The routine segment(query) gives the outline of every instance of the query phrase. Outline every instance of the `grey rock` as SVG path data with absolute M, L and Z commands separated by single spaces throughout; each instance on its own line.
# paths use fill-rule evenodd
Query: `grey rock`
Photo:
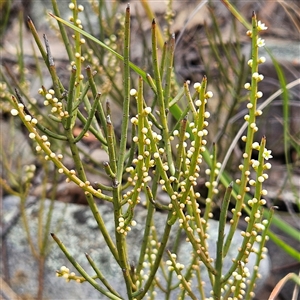
M 85 258 L 85 253 L 89 254 L 103 273 L 108 282 L 126 299 L 126 289 L 122 279 L 122 272 L 109 252 L 103 237 L 99 232 L 95 221 L 89 208 L 85 206 L 55 201 L 50 228 L 50 231 L 55 233 L 69 250 L 72 255 L 85 269 L 90 274 L 95 274 Z M 21 218 L 16 224 L 11 226 L 5 237 L 5 242 L 7 250 L 7 270 L 1 265 L 1 274 L 10 273 L 10 285 L 17 295 L 28 295 L 35 298 L 38 287 L 38 277 L 42 275 L 38 273 L 38 263 L 30 251 Z M 97 292 L 94 288 L 87 283 L 80 284 L 73 282 L 66 283 L 64 279 L 55 276 L 56 270 L 65 265 L 77 274 L 79 274 L 67 259 L 48 234 L 48 255 L 45 263 L 44 282 L 44 292 L 43 299 L 104 299 L 105 297 Z M 130 262 L 136 264 L 138 258 L 147 211 L 141 207 L 137 212 L 135 218 L 137 224 L 128 235 L 128 250 Z M 35 202 L 25 210 L 29 222 L 30 234 L 34 247 L 38 252 L 38 231 L 43 225 L 38 223 L 39 210 L 42 204 L 41 200 Z M 111 205 L 102 203 L 97 205 L 107 227 L 108 232 L 114 237 L 113 209 Z M 5 197 L 4 202 L 4 209 L 5 223 L 8 223 L 18 210 L 18 200 L 14 197 Z M 187 264 L 191 257 L 191 246 L 185 242 L 183 236 L 177 256 L 180 263 Z M 219 222 L 211 220 L 209 232 L 210 237 L 208 241 L 211 253 L 215 253 L 216 241 L 218 232 L 217 227 Z M 240 231 L 237 231 L 228 258 L 224 264 L 224 270 L 229 269 L 231 258 L 236 256 L 237 248 L 241 241 Z M 154 221 L 157 228 L 157 234 L 161 237 L 167 215 L 156 211 Z M 260 271 L 263 279 L 259 284 L 263 283 L 264 279 L 268 277 L 269 269 L 269 259 L 264 259 Z M 51 200 L 44 200 L 44 221 L 51 204 Z M 203 281 L 207 283 L 205 289 L 207 295 L 210 289 L 208 277 L 204 272 Z M 157 299 L 164 299 L 163 293 L 158 292 Z M 253 266 L 255 258 L 251 258 L 249 269 Z M 175 236 L 174 229 L 171 234 L 171 244 Z M 176 299 L 176 294 L 172 293 L 172 299 Z M 162 276 L 158 272 L 158 277 Z M 171 247 L 170 243 L 167 248 Z

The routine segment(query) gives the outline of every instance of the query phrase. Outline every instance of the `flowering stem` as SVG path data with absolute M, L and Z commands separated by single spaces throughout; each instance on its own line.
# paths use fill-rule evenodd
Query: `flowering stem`
M 233 217 L 231 222 L 231 226 L 224 247 L 224 256 L 226 256 L 230 246 L 234 233 L 235 233 L 244 203 L 245 195 L 248 192 L 246 187 L 249 179 L 250 171 L 250 163 L 252 152 L 252 147 L 254 135 L 257 127 L 255 122 L 256 116 L 257 89 L 258 79 L 254 74 L 258 74 L 258 48 L 257 41 L 258 37 L 257 22 L 256 16 L 254 13 L 252 17 L 252 76 L 250 98 L 250 103 L 251 105 L 249 110 L 247 135 L 246 142 L 243 164 L 241 165 L 242 169 L 241 180 L 238 194 L 236 198 L 237 199 L 236 206 L 233 212 Z
M 172 226 L 171 226 L 166 222 L 163 235 L 160 244 L 160 246 L 157 252 L 155 261 L 151 267 L 151 270 L 147 280 L 141 292 L 136 298 L 140 300 L 140 299 L 144 299 L 145 294 L 146 294 L 153 283 L 154 278 L 159 267 L 162 259 L 163 254 L 165 250 Z M 173 214 L 170 211 L 168 217 Z
M 190 286 L 186 280 L 184 276 L 182 276 L 181 272 L 176 266 L 176 262 L 174 258 L 173 258 L 171 253 L 168 249 L 167 252 L 167 253 L 172 263 L 172 265 L 177 275 L 180 279 L 180 281 L 183 286 L 185 290 L 191 298 L 191 299 L 196 300 L 198 299 L 192 291 L 190 287 Z
M 165 105 L 163 92 L 161 75 L 159 69 L 158 63 L 157 44 L 157 38 L 156 33 L 157 35 L 156 23 L 154 19 L 152 22 L 152 60 L 154 72 L 155 80 L 157 91 L 157 96 L 160 118 L 162 129 L 163 139 L 165 144 L 166 152 L 167 159 L 171 175 L 174 175 L 175 171 L 174 163 L 172 158 L 172 154 L 170 141 L 169 136 L 169 131 L 167 122 L 166 109 L 169 109 Z M 170 85 L 170 81 L 166 84 Z
M 59 27 L 59 31 L 62 37 L 63 43 L 65 47 L 68 54 L 68 57 L 70 61 L 74 61 L 74 53 L 71 47 L 71 43 L 70 42 L 66 31 L 65 28 L 61 22 L 57 22 Z M 61 15 L 59 11 L 58 5 L 56 0 L 51 0 L 54 13 L 59 17 Z
M 173 62 L 174 58 L 175 42 L 175 35 L 172 35 L 172 36 L 168 44 L 167 43 L 166 60 L 166 72 L 165 79 L 164 98 L 164 102 L 165 108 L 168 108 L 169 107 L 170 95 L 171 83 L 171 79 L 173 72 Z M 163 76 L 162 73 L 161 76 Z
M 220 299 L 222 286 L 221 283 L 222 275 L 223 253 L 223 247 L 225 232 L 225 227 L 227 215 L 228 208 L 230 201 L 233 183 L 231 183 L 228 187 L 225 194 L 222 202 L 221 213 L 219 220 L 219 229 L 217 242 L 216 257 L 215 268 L 217 272 L 216 276 L 215 277 L 215 281 L 213 287 L 214 296 L 216 299 Z
M 100 127 L 101 125 L 104 132 L 104 136 L 107 137 L 107 127 L 103 124 L 106 124 L 106 120 L 105 115 L 102 104 L 100 101 L 98 104 L 97 110 L 96 112 L 99 118 L 100 122 Z M 91 90 L 93 94 L 93 97 L 96 98 L 98 93 L 97 90 L 95 82 L 93 76 L 92 71 L 90 66 L 89 65 L 86 69 L 88 79 Z M 101 132 L 99 129 L 99 133 L 101 134 L 101 138 L 102 136 Z M 105 143 L 103 144 L 106 144 L 105 140 L 103 137 L 102 140 L 104 140 Z
M 129 63 L 130 47 L 130 9 L 129 4 L 126 9 L 125 19 L 124 48 L 123 64 L 124 68 L 123 85 L 123 95 L 124 99 L 123 106 L 123 114 L 122 123 L 121 136 L 119 153 L 117 173 L 117 180 L 121 183 L 123 173 L 125 156 L 128 131 L 129 116 L 130 96 L 130 67 Z
M 261 236 L 261 240 L 259 244 L 259 249 L 257 253 L 255 266 L 253 269 L 253 274 L 252 274 L 250 282 L 248 286 L 246 296 L 245 294 L 245 299 L 251 299 L 251 291 L 253 291 L 255 287 L 255 282 L 259 275 L 258 276 L 259 269 L 259 265 L 262 259 L 264 258 L 265 254 L 263 254 L 265 248 L 265 244 L 269 237 L 268 235 L 270 226 L 271 226 L 272 220 L 274 213 L 274 207 L 271 207 L 270 211 L 269 212 L 268 219 L 264 222 L 262 223 L 266 224 L 264 231 L 263 231 Z
M 54 240 L 63 252 L 67 258 L 77 270 L 93 287 L 106 296 L 111 299 L 117 300 L 121 300 L 123 299 L 119 297 L 112 293 L 105 290 L 90 276 L 89 276 L 79 263 L 75 260 L 61 241 L 54 233 L 51 233 L 51 235 Z

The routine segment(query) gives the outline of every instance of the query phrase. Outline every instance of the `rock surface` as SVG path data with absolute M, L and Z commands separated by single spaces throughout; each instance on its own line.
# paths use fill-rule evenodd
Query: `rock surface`
M 85 257 L 85 253 L 89 254 L 97 264 L 109 282 L 126 298 L 126 290 L 122 278 L 122 273 L 116 264 L 108 250 L 89 209 L 87 206 L 54 202 L 53 216 L 50 227 L 50 231 L 55 233 L 63 242 L 73 256 L 85 269 L 90 274 L 94 274 Z M 38 262 L 32 255 L 25 233 L 22 219 L 18 219 L 6 234 L 4 240 L 4 244 L 7 252 L 6 263 L 1 266 L 1 276 L 5 279 L 5 274 L 9 274 L 10 286 L 17 295 L 31 298 L 35 297 L 38 287 Z M 62 252 L 49 236 L 49 251 L 45 262 L 44 279 L 44 299 L 105 299 L 94 288 L 87 283 L 80 284 L 73 282 L 66 283 L 64 279 L 55 276 L 56 270 L 65 265 L 78 274 L 74 268 L 67 260 Z M 146 215 L 146 210 L 141 208 L 136 217 L 137 224 L 128 235 L 128 251 L 131 262 L 136 263 L 139 255 L 139 248 L 142 242 L 143 225 Z M 26 209 L 29 225 L 30 235 L 36 250 L 38 243 L 38 231 L 41 227 L 38 223 L 38 213 L 41 202 L 37 201 Z M 14 197 L 6 197 L 4 201 L 4 224 L 8 224 L 18 210 L 19 200 Z M 112 207 L 107 204 L 100 204 L 99 209 L 110 233 L 114 236 Z M 187 264 L 190 258 L 191 249 L 189 244 L 184 241 L 183 236 L 178 256 L 178 262 Z M 211 220 L 209 232 L 210 238 L 208 241 L 211 253 L 215 252 L 218 222 Z M 224 269 L 229 269 L 230 259 L 236 255 L 237 248 L 241 240 L 240 231 L 237 231 L 228 258 L 225 262 Z M 262 260 L 260 272 L 262 276 L 260 286 L 269 275 L 269 259 Z M 158 229 L 163 229 L 166 218 L 164 213 L 156 212 L 154 220 Z M 203 281 L 207 283 L 205 288 L 207 295 L 210 289 L 208 275 L 204 273 Z M 50 206 L 50 200 L 45 200 L 45 214 Z M 249 269 L 251 270 L 255 256 L 250 260 Z M 158 293 L 156 299 L 164 299 L 163 294 Z M 170 239 L 174 241 L 174 231 Z M 174 292 L 171 297 L 176 297 Z

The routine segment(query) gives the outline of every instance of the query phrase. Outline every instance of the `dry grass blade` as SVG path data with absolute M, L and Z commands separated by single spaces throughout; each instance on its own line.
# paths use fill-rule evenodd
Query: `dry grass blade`
M 11 288 L 4 279 L 0 277 L 0 282 L 1 290 L 0 292 L 3 297 L 5 297 L 2 299 L 15 300 L 21 300 L 21 296 L 20 298 Z
M 276 298 L 279 294 L 281 290 L 287 282 L 289 280 L 294 280 L 299 285 L 300 283 L 300 277 L 298 276 L 294 273 L 289 273 L 278 282 L 274 288 L 268 300 L 275 300 Z M 297 299 L 297 295 L 295 295 L 299 293 L 295 292 L 297 293 L 294 293 L 293 298 L 290 300 L 295 300 Z M 294 288 L 297 289 L 297 286 Z M 299 291 L 299 286 L 298 288 Z

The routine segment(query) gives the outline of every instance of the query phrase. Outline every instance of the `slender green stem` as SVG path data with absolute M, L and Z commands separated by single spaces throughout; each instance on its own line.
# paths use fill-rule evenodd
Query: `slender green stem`
M 138 299 L 144 299 L 144 297 L 150 288 L 152 284 L 156 274 L 161 262 L 162 257 L 166 247 L 168 241 L 172 226 L 171 226 L 166 222 L 163 235 L 156 256 L 154 263 L 151 268 L 150 273 L 146 282 L 142 290 L 140 290 L 140 294 L 135 297 Z M 169 218 L 171 214 L 172 216 L 172 212 L 169 212 Z
M 90 276 L 88 274 L 82 267 L 73 257 L 58 237 L 53 233 L 50 233 L 52 237 L 63 252 L 67 258 L 77 270 L 93 287 L 106 296 L 110 299 L 117 300 L 121 300 L 123 299 L 110 292 L 105 290 Z
M 201 152 L 203 152 L 202 139 L 202 135 L 203 137 L 202 131 L 204 127 L 205 103 L 206 103 L 205 94 L 206 89 L 207 81 L 206 77 L 204 77 L 200 86 L 199 91 L 199 98 L 201 103 L 197 112 L 197 117 L 195 121 L 196 123 L 196 134 L 192 134 L 194 137 L 194 143 L 195 141 L 194 147 L 195 151 L 190 159 L 188 174 L 185 179 L 186 183 L 184 192 L 180 194 L 180 203 L 185 204 L 191 188 L 193 183 L 195 180 L 194 174 L 197 173 L 196 168 L 198 164 L 199 157 Z M 175 214 L 170 220 L 171 224 L 175 223 L 177 217 Z
M 223 282 L 226 282 L 238 266 L 241 261 L 247 260 L 250 253 L 249 250 L 253 246 L 255 234 L 259 231 L 256 226 L 256 224 L 261 222 L 262 215 L 260 211 L 261 201 L 260 203 L 261 197 L 262 183 L 260 180 L 263 174 L 264 157 L 263 156 L 265 148 L 266 139 L 263 136 L 261 143 L 259 152 L 259 156 L 258 160 L 259 164 L 256 171 L 257 173 L 256 178 L 254 199 L 248 202 L 251 207 L 250 215 L 247 221 L 248 222 L 247 226 L 246 231 L 243 236 L 243 241 L 238 253 L 231 266 L 227 273 L 226 273 L 222 279 Z
M 166 56 L 166 74 L 165 79 L 164 98 L 164 102 L 165 108 L 169 108 L 170 95 L 171 89 L 171 82 L 173 71 L 174 49 L 175 51 L 175 35 L 172 35 L 172 36 L 168 44 Z
M 183 286 L 185 290 L 191 298 L 191 299 L 196 300 L 198 299 L 192 291 L 190 286 L 186 280 L 184 276 L 183 277 L 180 271 L 176 266 L 176 262 L 172 256 L 171 252 L 167 250 L 167 251 L 169 258 L 171 261 L 177 275 L 181 277 L 180 281 Z
M 61 22 L 58 22 L 59 30 L 60 33 L 62 37 L 64 44 L 65 47 L 70 61 L 74 61 L 74 53 L 71 46 L 68 36 L 68 35 L 64 27 Z M 60 17 L 60 12 L 56 0 L 51 0 L 53 9 L 54 10 L 54 14 Z
M 147 208 L 147 214 L 144 231 L 142 244 L 140 249 L 140 253 L 136 270 L 136 274 L 139 276 L 143 267 L 143 263 L 145 259 L 146 250 L 148 246 L 149 237 L 151 229 L 151 225 L 155 209 L 152 203 L 153 197 L 153 196 L 149 187 L 147 185 L 146 191 L 147 191 L 146 195 L 149 202 L 148 201 Z M 157 182 L 157 178 L 158 176 L 157 173 L 153 181 L 153 182 Z
M 172 99 L 171 100 L 168 105 L 170 107 L 171 107 L 177 103 L 183 98 L 185 90 L 184 88 L 185 86 L 189 86 L 188 85 L 186 81 L 184 84 L 184 87 L 182 87 L 178 92 L 174 98 Z
M 93 119 L 100 100 L 101 94 L 97 94 L 97 95 L 91 108 L 89 112 L 88 119 L 87 117 L 87 121 L 85 124 L 83 129 L 80 133 L 75 139 L 74 142 L 76 143 L 81 140 L 84 136 L 89 130 L 91 123 Z
M 67 100 L 67 107 L 68 117 L 65 123 L 65 129 L 68 130 L 71 128 L 71 124 L 73 112 L 74 90 L 74 89 L 76 78 L 76 65 L 73 65 L 72 68 L 70 80 L 69 84 L 69 88 Z
M 238 19 L 240 23 L 244 25 L 246 28 L 250 30 L 251 28 L 251 24 L 248 23 L 250 22 L 247 22 L 244 18 L 234 7 L 228 0 L 221 0 L 223 3 L 234 16 Z
M 111 252 L 117 261 L 119 262 L 119 255 L 116 250 L 116 248 L 105 226 L 103 219 L 100 214 L 98 208 L 96 204 L 93 196 L 91 193 L 87 192 L 88 193 L 85 193 L 87 201 L 89 205 L 94 217 L 97 222 L 99 228 Z M 79 186 L 88 185 L 87 179 L 86 176 L 82 162 L 80 158 L 78 149 L 76 145 L 75 140 L 71 131 L 69 130 L 65 132 L 68 139 L 70 147 L 70 148 L 75 166 L 78 173 L 78 177 L 81 179 L 84 184 L 79 184 Z
M 228 207 L 230 202 L 231 195 L 233 183 L 231 183 L 228 187 L 224 196 L 221 209 L 221 214 L 219 220 L 219 227 L 217 243 L 216 256 L 215 268 L 217 272 L 216 276 L 215 277 L 215 281 L 213 286 L 213 290 L 215 299 L 221 299 L 221 287 L 222 289 L 221 281 L 222 275 L 223 253 L 223 245 L 224 241 L 225 227 L 227 216 Z
M 107 133 L 106 120 L 104 110 L 102 105 L 100 101 L 99 104 L 97 108 L 97 112 L 100 120 L 101 126 L 104 132 L 105 137 L 107 137 Z M 87 75 L 89 82 L 93 95 L 94 98 L 96 98 L 97 94 L 98 94 L 95 82 L 93 76 L 90 66 L 89 65 L 86 69 Z
M 187 80 L 184 84 L 184 92 L 189 104 L 190 111 L 192 112 L 193 116 L 193 120 L 197 120 L 197 112 L 191 96 L 189 87 L 189 83 Z
M 30 30 L 34 38 L 35 42 L 39 49 L 45 63 L 48 68 L 49 68 L 49 62 L 47 58 L 47 54 L 41 41 L 34 25 L 34 24 L 29 16 L 27 18 L 27 23 Z
M 124 167 L 125 157 L 128 132 L 129 117 L 130 95 L 130 67 L 129 63 L 130 47 L 130 9 L 129 4 L 126 9 L 125 19 L 124 48 L 124 58 L 123 63 L 124 61 L 123 88 L 123 98 L 124 96 L 123 105 L 123 114 L 121 132 L 121 136 L 119 154 L 118 161 L 117 176 L 117 180 L 121 183 Z
M 206 199 L 206 206 L 203 218 L 206 222 L 203 227 L 204 227 L 204 230 L 206 230 L 208 220 L 212 209 L 213 201 L 213 191 L 215 188 L 214 183 L 217 175 L 215 171 L 216 171 L 217 155 L 216 145 L 217 144 L 213 143 L 212 164 L 210 171 L 210 178 L 209 182 L 208 193 Z
M 64 90 L 64 88 L 57 75 L 53 56 L 52 55 L 50 45 L 47 37 L 46 34 L 43 34 L 43 37 L 45 45 L 47 57 L 49 68 L 48 67 L 52 80 L 53 84 L 53 88 L 58 99 L 60 99 L 62 98 L 62 94 L 61 94 Z
M 119 256 L 119 263 L 122 270 L 126 286 L 128 298 L 132 299 L 132 293 L 135 289 L 130 273 L 130 267 L 128 263 L 126 241 L 124 233 L 118 231 L 119 225 L 119 220 L 122 215 L 121 206 L 121 185 L 125 162 L 126 152 L 126 147 L 128 132 L 130 97 L 130 63 L 129 59 L 130 51 L 130 8 L 128 4 L 126 9 L 125 18 L 124 51 L 124 56 L 121 56 L 123 61 L 123 94 L 124 98 L 123 103 L 123 115 L 121 129 L 121 135 L 120 146 L 118 156 L 118 161 L 116 161 L 115 146 L 111 144 L 115 142 L 111 137 L 112 133 L 110 120 L 108 118 L 108 132 L 107 136 L 110 160 L 112 170 L 116 175 L 116 179 L 113 183 L 113 197 L 116 243 Z
M 102 144 L 102 146 L 106 151 L 107 147 L 107 140 L 104 139 L 101 133 L 92 126 L 90 126 L 89 130 Z M 79 120 L 84 124 L 86 124 L 87 120 L 79 110 L 77 114 Z
M 166 41 L 164 44 L 162 55 L 160 69 L 160 74 L 162 79 L 164 75 L 165 66 L 166 58 L 166 54 L 168 46 L 168 44 Z
M 185 158 L 184 151 L 184 143 L 187 126 L 187 118 L 186 118 L 181 121 L 181 122 L 179 139 L 178 144 L 176 161 L 175 162 L 175 173 L 174 175 L 177 180 L 174 185 L 174 190 L 177 190 L 178 188 L 178 183 L 180 182 L 180 178 L 182 170 L 182 163 Z
M 162 129 L 163 138 L 165 145 L 166 153 L 169 169 L 171 174 L 174 175 L 175 171 L 174 163 L 172 158 L 172 154 L 170 141 L 169 136 L 169 131 L 167 121 L 166 109 L 169 109 L 165 105 L 161 77 L 158 64 L 157 41 L 156 23 L 153 19 L 152 26 L 152 60 L 154 72 L 155 80 L 157 91 L 158 103 L 160 118 Z
M 249 285 L 247 289 L 247 292 L 244 298 L 248 300 L 252 299 L 251 294 L 251 290 L 252 292 L 255 288 L 255 283 L 257 279 L 258 278 L 259 278 L 258 272 L 259 274 L 259 266 L 261 261 L 264 257 L 265 256 L 264 251 L 265 244 L 267 240 L 268 231 L 270 227 L 272 222 L 272 218 L 274 214 L 274 207 L 271 207 L 267 222 L 263 222 L 266 224 L 265 228 L 261 236 L 261 241 L 259 244 L 259 249 L 257 253 L 255 266 L 253 269 L 253 271 Z
M 85 253 L 87 254 L 85 254 L 88 261 L 96 273 L 98 277 L 100 280 L 111 293 L 120 298 L 122 297 L 111 287 L 111 286 L 108 282 L 105 277 L 92 259 L 89 254 Z
M 29 115 L 24 111 L 26 110 L 23 104 L 18 102 L 16 98 L 12 95 L 12 101 L 14 108 L 18 111 L 18 115 L 30 134 L 33 134 L 35 140 L 41 149 L 45 154 L 46 159 L 50 159 L 56 166 L 60 173 L 64 173 L 70 181 L 72 181 L 82 188 L 88 194 L 94 195 L 96 198 L 107 200 L 111 202 L 111 197 L 107 196 L 95 189 L 90 185 L 85 184 L 85 181 L 80 178 L 76 176 L 75 172 L 71 172 L 62 162 L 55 153 L 53 153 L 49 146 L 45 142 L 44 140 L 36 130 L 34 123 L 28 122 L 25 118 L 26 115 Z M 78 151 L 77 147 L 75 146 L 73 134 L 67 131 L 66 137 L 70 143 L 70 147 L 76 147 L 73 149 L 77 154 L 77 161 L 81 162 Z M 21 99 L 19 95 L 17 93 L 18 99 Z M 80 167 L 83 170 L 82 164 Z
M 241 180 L 237 197 L 236 207 L 235 208 L 230 230 L 227 236 L 224 248 L 224 253 L 226 257 L 226 255 L 229 249 L 232 239 L 237 227 L 244 201 L 247 189 L 246 188 L 249 179 L 250 171 L 250 163 L 252 152 L 252 146 L 255 130 L 257 95 L 258 78 L 256 76 L 252 76 L 251 82 L 250 103 L 253 106 L 249 109 L 248 126 L 247 133 L 246 144 L 243 163 L 242 168 Z M 258 37 L 257 22 L 256 16 L 257 15 L 253 14 L 252 19 L 252 70 L 251 74 L 256 74 L 258 71 L 258 48 L 257 41 Z

